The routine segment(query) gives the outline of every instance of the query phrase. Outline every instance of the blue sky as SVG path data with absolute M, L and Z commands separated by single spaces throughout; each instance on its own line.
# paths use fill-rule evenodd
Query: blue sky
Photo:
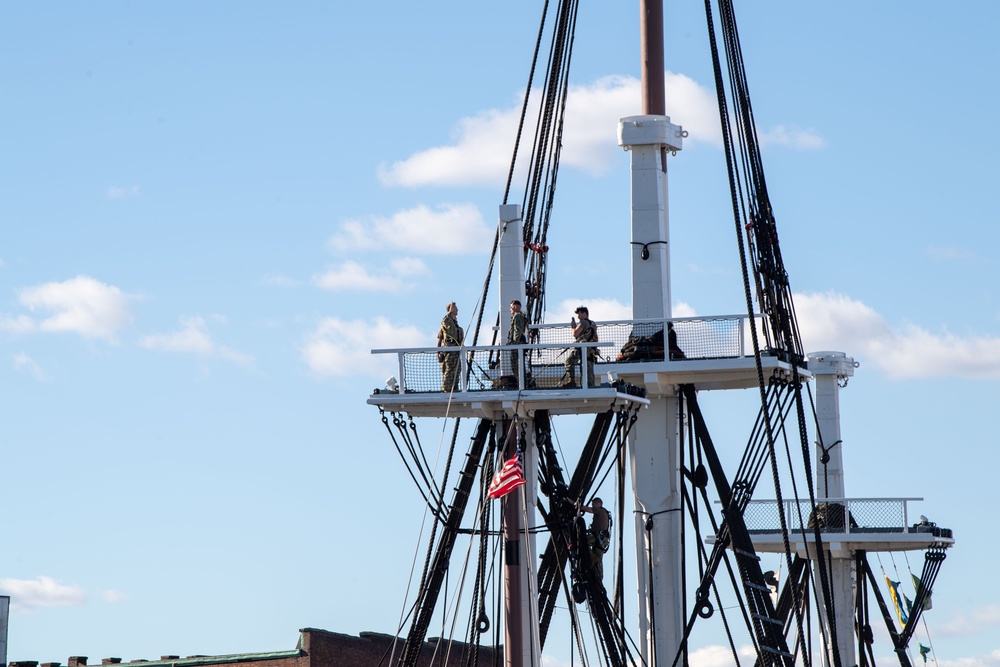
M 392 370 L 371 348 L 431 344 L 445 303 L 456 299 L 468 318 L 480 292 L 540 12 L 538 2 L 485 6 L 474 3 L 11 2 L 0 4 L 0 360 L 5 498 L 0 588 L 14 596 L 8 659 L 64 662 L 69 655 L 133 658 L 291 649 L 299 627 L 349 632 L 395 630 L 421 519 L 420 501 L 366 397 Z M 849 496 L 923 497 L 916 510 L 955 530 L 958 544 L 945 563 L 927 622 L 940 665 L 1000 665 L 1000 610 L 993 581 L 992 488 L 997 464 L 993 419 L 1000 392 L 1000 297 L 997 293 L 996 126 L 997 6 L 980 0 L 955 11 L 917 0 L 820 6 L 780 1 L 738 7 L 742 40 L 770 192 L 807 350 L 843 350 L 862 364 L 841 397 Z M 638 10 L 629 3 L 584 3 L 579 20 L 563 160 L 550 240 L 549 321 L 564 321 L 575 304 L 586 301 L 595 320 L 619 319 L 629 313 L 628 158 L 616 145 L 617 118 L 639 112 Z M 691 134 L 670 166 L 674 314 L 729 314 L 744 310 L 700 3 L 667 1 L 667 112 Z M 717 425 L 738 455 L 753 419 L 751 411 Z M 432 419 L 420 425 L 425 443 L 441 440 L 449 427 Z

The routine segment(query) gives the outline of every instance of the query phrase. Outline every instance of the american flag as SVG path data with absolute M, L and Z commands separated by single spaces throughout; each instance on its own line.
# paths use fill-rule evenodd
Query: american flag
M 488 498 L 493 499 L 500 498 L 526 483 L 523 472 L 523 466 L 521 458 L 521 451 L 519 448 L 514 456 L 509 459 L 498 473 L 494 477 L 491 483 L 487 494 Z

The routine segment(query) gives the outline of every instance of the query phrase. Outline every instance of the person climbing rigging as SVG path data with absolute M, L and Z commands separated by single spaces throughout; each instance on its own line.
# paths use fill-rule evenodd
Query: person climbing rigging
M 596 325 L 589 318 L 589 311 L 587 307 L 581 306 L 576 309 L 575 314 L 580 318 L 578 323 L 575 317 L 571 318 L 572 331 L 575 342 L 597 342 L 598 338 Z M 581 361 L 581 348 L 576 347 L 571 350 L 564 363 L 566 380 L 560 386 L 569 387 L 576 387 L 575 372 Z M 597 349 L 592 347 L 586 348 L 588 388 L 592 388 L 596 386 L 594 374 L 594 365 L 597 355 Z
M 610 544 L 610 530 L 611 518 L 609 512 L 603 508 L 603 500 L 596 496 L 591 502 L 591 506 L 582 505 L 579 509 L 584 513 L 590 512 L 594 515 L 590 526 L 587 531 L 588 551 L 592 570 L 596 573 L 598 579 L 603 580 L 603 556 L 608 551 Z
M 446 308 L 446 316 L 442 319 L 437 336 L 437 347 L 457 347 L 462 345 L 464 341 L 464 331 L 457 321 L 458 308 L 455 302 L 450 302 Z M 458 389 L 460 362 L 459 354 L 455 352 L 437 352 L 437 359 L 440 363 L 442 374 L 442 392 L 452 392 Z

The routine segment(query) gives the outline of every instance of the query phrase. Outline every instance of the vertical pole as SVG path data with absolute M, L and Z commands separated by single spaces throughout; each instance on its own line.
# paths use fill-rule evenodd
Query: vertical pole
M 503 529 L 504 539 L 504 582 L 505 586 L 504 605 L 506 623 L 505 630 L 505 667 L 524 667 L 522 648 L 523 644 L 521 602 L 521 548 L 520 539 L 521 507 L 519 489 L 504 497 Z M 516 421 L 503 420 L 506 435 L 503 460 L 509 459 L 515 453 L 517 440 Z
M 534 533 L 525 527 L 534 527 L 536 512 L 536 476 L 531 472 L 538 467 L 533 438 L 534 425 L 532 420 L 515 419 L 504 423 L 507 430 L 504 460 L 515 455 L 521 424 L 525 427 L 523 462 L 527 483 L 504 497 L 503 525 L 504 543 L 504 608 L 506 621 L 505 632 L 505 667 L 537 667 L 540 663 L 540 650 L 538 624 L 536 570 L 533 564 L 536 557 Z
M 684 627 L 681 531 L 681 507 L 679 453 L 679 433 L 677 396 L 650 396 L 650 405 L 632 428 L 629 453 L 636 512 L 636 543 L 639 610 L 640 647 L 644 665 L 666 665 L 677 654 Z
M 644 664 L 655 665 L 676 655 L 683 633 L 683 592 L 681 535 L 678 401 L 674 393 L 660 389 L 657 375 L 644 379 L 650 404 L 633 428 L 629 445 L 630 466 L 636 513 L 636 549 L 639 598 L 640 648 Z M 682 130 L 663 115 L 645 115 L 622 118 L 619 124 L 619 142 L 631 155 L 632 298 L 634 319 L 666 319 L 671 317 L 666 155 L 681 148 Z M 643 16 L 646 24 L 656 13 L 651 11 Z M 662 59 L 659 78 L 662 87 Z M 658 22 L 662 32 L 662 18 Z
M 665 115 L 665 87 L 664 76 L 665 72 L 664 53 L 664 20 L 662 0 L 640 0 L 640 17 L 642 74 L 642 113 L 649 115 Z
M 536 524 L 537 460 L 534 444 L 534 423 L 524 415 L 517 415 L 514 420 L 505 422 L 508 427 L 505 461 L 515 454 L 522 425 L 526 434 L 522 458 L 527 484 L 507 495 L 504 500 L 505 578 L 505 609 L 506 623 L 505 658 L 507 667 L 533 667 L 540 664 L 538 625 L 534 534 L 529 529 Z M 499 210 L 499 257 L 500 341 L 505 344 L 510 321 L 509 304 L 513 298 L 525 303 L 524 246 L 520 205 L 500 205 Z M 512 375 L 511 353 L 507 351 L 500 354 L 500 368 L 503 375 Z M 518 366 L 518 386 L 522 388 L 527 356 L 521 355 Z
M 520 205 L 500 205 L 499 210 L 499 228 L 500 236 L 498 252 L 499 256 L 499 339 L 504 345 L 510 322 L 509 306 L 510 301 L 516 299 L 525 304 L 524 244 Z M 500 365 L 501 375 L 513 375 L 511 352 L 507 351 L 500 354 Z M 520 360 L 518 375 L 522 373 L 525 360 L 523 354 Z
M 840 420 L 839 395 L 841 379 L 853 376 L 855 364 L 853 359 L 840 352 L 819 352 L 809 354 L 809 368 L 815 378 L 816 388 L 816 408 L 818 435 L 815 458 L 815 484 L 819 503 L 828 498 L 843 506 L 844 531 L 848 530 L 850 523 L 845 487 Z M 819 606 L 821 621 L 829 632 L 832 623 L 836 626 L 837 646 L 830 646 L 825 658 L 825 664 L 829 667 L 836 664 L 831 650 L 840 655 L 840 665 L 856 665 L 856 645 L 854 639 L 854 616 L 857 580 L 856 562 L 854 553 L 844 549 L 835 549 L 833 544 L 828 544 L 829 549 L 825 553 L 830 569 L 831 592 L 835 614 L 831 620 L 826 610 L 826 605 Z

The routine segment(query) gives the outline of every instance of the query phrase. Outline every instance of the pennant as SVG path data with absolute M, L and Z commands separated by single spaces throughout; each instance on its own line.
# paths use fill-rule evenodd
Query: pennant
M 890 594 L 896 610 L 901 626 L 905 626 L 908 620 L 908 613 L 905 611 L 900 603 L 900 594 L 898 590 L 899 582 L 890 580 L 888 576 L 884 574 L 884 577 L 888 585 Z
M 930 651 L 930 647 L 925 646 L 921 643 L 918 643 L 919 649 L 920 654 L 925 664 L 927 663 L 927 656 Z
M 489 499 L 497 499 L 502 497 L 517 488 L 526 484 L 523 472 L 523 465 L 521 459 L 521 451 L 519 448 L 514 456 L 509 459 L 494 477 L 489 487 L 487 495 Z
M 931 591 L 928 589 L 922 608 L 924 610 L 928 610 L 932 609 Z M 923 584 L 920 578 L 915 575 L 911 573 L 912 578 L 915 591 L 919 594 L 920 589 Z

